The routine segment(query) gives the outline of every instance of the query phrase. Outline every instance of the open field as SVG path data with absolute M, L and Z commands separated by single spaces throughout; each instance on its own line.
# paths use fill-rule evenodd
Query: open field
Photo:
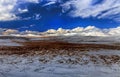
M 39 53 L 43 52 L 41 51 L 44 50 L 43 54 L 54 53 L 58 52 L 56 53 L 58 54 L 62 52 L 56 51 L 57 50 L 67 50 L 69 54 L 69 52 L 75 53 L 77 52 L 73 52 L 76 50 L 78 51 L 77 53 L 81 52 L 83 51 L 98 50 L 102 49 L 115 50 L 120 50 L 120 46 L 116 45 L 112 45 L 100 44 L 79 44 L 73 43 L 61 42 L 57 41 L 59 42 L 44 41 L 30 41 L 28 42 L 18 42 L 23 45 L 21 46 L 1 46 L 0 49 L 0 54 L 5 54 L 3 55 L 7 54 L 5 55 L 10 54 L 33 54 L 35 53 L 31 51 L 38 51 Z M 47 52 L 45 51 L 50 50 L 52 51 Z
M 22 37 L 10 37 L 6 36 L 8 37 L 0 37 L 0 68 L 0 77 L 47 77 L 120 77 L 120 47 L 119 42 L 117 42 L 109 40 L 100 40 L 102 39 L 96 41 L 96 37 L 90 37 L 83 38 L 83 37 L 78 38 L 78 37 L 73 39 L 77 39 L 75 40 L 71 40 L 74 38 L 67 39 L 69 38 L 65 37 L 44 37 L 34 38 L 28 37 L 30 38 Z M 86 40 L 86 38 L 88 38 L 87 39 L 86 43 L 84 40 Z M 79 42 L 77 43 L 76 41 L 77 41 Z

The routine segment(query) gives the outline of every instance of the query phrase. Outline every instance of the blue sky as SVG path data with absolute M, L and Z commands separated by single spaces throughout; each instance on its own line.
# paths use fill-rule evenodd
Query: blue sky
M 61 27 L 67 29 L 69 28 L 70 29 L 80 26 L 81 27 L 85 27 L 90 25 L 95 26 L 99 28 L 111 28 L 115 27 L 120 26 L 120 0 L 0 0 L 0 28 L 6 28 L 17 29 L 21 31 L 26 30 L 41 31 L 45 31 L 52 28 L 53 29 L 57 29 Z

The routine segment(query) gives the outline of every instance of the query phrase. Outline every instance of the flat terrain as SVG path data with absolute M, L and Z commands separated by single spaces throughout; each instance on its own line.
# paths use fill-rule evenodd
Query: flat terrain
M 14 37 L 7 36 L 3 37 L 0 37 L 0 77 L 120 77 L 120 44 L 118 39 L 117 41 L 109 38 L 109 39 L 105 37 L 100 38 L 98 37 L 52 37 L 44 37 L 34 38 L 28 37 L 30 38 L 22 37 Z
M 120 46 L 119 45 L 115 45 L 99 44 L 85 44 L 81 43 L 83 44 L 71 43 L 66 42 L 54 41 L 56 42 L 50 41 L 29 41 L 25 42 L 16 42 L 18 43 L 22 45 L 23 46 L 0 46 L 0 54 L 4 55 L 11 54 L 11 55 L 14 54 L 19 54 L 17 55 L 26 54 L 33 54 L 35 53 L 31 51 L 37 51 L 41 53 L 42 51 L 43 50 L 44 50 L 43 54 L 53 53 L 57 53 L 55 52 L 57 51 L 55 50 L 67 50 L 69 54 L 69 52 L 75 53 L 77 53 L 73 51 L 77 50 L 78 52 L 78 53 L 83 51 L 98 50 L 102 49 L 115 50 L 120 50 Z M 51 50 L 52 51 L 46 52 L 47 50 Z M 60 53 L 62 52 L 57 52 L 59 51 L 56 52 L 59 53 Z

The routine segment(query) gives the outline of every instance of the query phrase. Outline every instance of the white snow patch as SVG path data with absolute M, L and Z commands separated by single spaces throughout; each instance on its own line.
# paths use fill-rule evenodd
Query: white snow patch
M 0 46 L 23 46 L 21 44 L 11 41 L 13 40 L 7 39 L 0 39 Z
M 54 58 L 49 62 L 47 63 L 43 63 L 39 61 L 39 59 L 46 58 L 46 59 L 50 59 L 49 56 L 45 55 L 47 56 L 29 56 L 25 57 L 19 56 L 12 55 L 14 56 L 5 56 L 1 55 L 0 58 L 0 77 L 120 77 L 120 64 L 106 65 L 101 64 L 97 65 L 92 63 L 90 63 L 86 65 L 82 65 L 76 64 L 77 65 L 71 64 L 62 64 L 56 63 L 56 61 L 62 58 L 66 58 L 64 59 L 71 58 L 72 60 L 72 57 L 58 56 Z M 106 54 L 110 56 L 111 55 L 115 55 L 120 54 L 120 51 L 113 51 L 115 50 L 107 51 L 103 50 L 102 52 L 102 50 L 98 52 L 92 52 L 92 51 L 88 53 L 87 51 L 87 54 L 92 55 L 98 55 L 96 54 L 106 55 Z M 84 58 L 83 60 L 89 59 L 89 58 L 85 56 L 82 58 Z

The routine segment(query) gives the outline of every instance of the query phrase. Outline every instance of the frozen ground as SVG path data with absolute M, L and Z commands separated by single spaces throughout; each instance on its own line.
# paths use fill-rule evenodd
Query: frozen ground
M 23 45 L 17 42 L 24 42 L 28 39 L 23 37 L 10 36 L 0 36 L 0 46 L 21 46 Z
M 116 44 L 120 45 L 120 37 L 118 36 L 87 36 L 73 35 L 68 36 L 60 35 L 58 36 L 43 36 L 35 37 L 34 36 L 32 37 L 33 36 L 29 37 L 25 36 L 27 37 L 23 36 L 11 36 L 13 37 L 9 36 L 3 36 L 5 37 L 0 36 L 0 46 L 3 46 L 1 45 L 6 46 L 11 46 L 9 45 L 14 46 L 23 46 L 19 43 L 18 42 L 33 41 L 41 40 L 42 42 L 42 40 L 55 41 L 60 41 L 72 43 L 80 43 L 95 44 Z
M 118 50 L 98 50 L 100 51 L 96 51 L 82 52 L 78 54 L 82 54 L 79 56 L 72 56 L 62 55 L 58 55 L 54 57 L 50 55 L 36 56 L 26 56 L 10 55 L 12 56 L 5 55 L 1 55 L 0 58 L 0 77 L 120 77 L 120 51 Z
M 0 39 L 0 46 L 22 46 L 22 45 L 13 41 L 9 39 L 5 39 L 4 41 L 4 39 Z
M 62 55 L 55 53 L 57 54 L 48 53 L 50 54 L 38 55 L 20 55 L 16 54 L 10 55 L 0 55 L 0 77 L 120 77 L 120 50 L 115 50 L 102 49 L 98 50 L 92 50 L 79 52 L 75 51 L 73 52 L 77 52 L 77 54 L 76 55 L 72 55 L 62 54 Z M 61 37 L 43 38 L 31 38 L 27 39 L 23 38 L 20 39 L 16 38 L 17 39 L 11 38 L 6 38 L 8 39 L 2 38 L 0 40 L 0 46 L 20 46 L 24 46 L 20 43 L 17 42 L 33 41 L 40 40 L 44 40 L 59 41 L 57 40 L 70 42 L 77 43 L 86 43 L 109 44 L 118 43 L 119 45 L 119 37 L 114 39 L 112 38 L 107 39 L 107 37 L 100 37 L 102 38 L 96 37 L 71 37 L 69 36 L 65 37 L 61 36 Z M 73 51 L 62 50 L 57 50 L 57 52 L 61 52 L 64 53 L 64 51 L 70 52 L 71 53 Z M 49 52 L 49 50 L 44 51 L 47 52 Z M 34 51 L 32 52 L 36 52 L 38 51 Z M 0 51 L 2 51 L 1 49 Z M 7 52 L 9 52 L 8 50 Z

